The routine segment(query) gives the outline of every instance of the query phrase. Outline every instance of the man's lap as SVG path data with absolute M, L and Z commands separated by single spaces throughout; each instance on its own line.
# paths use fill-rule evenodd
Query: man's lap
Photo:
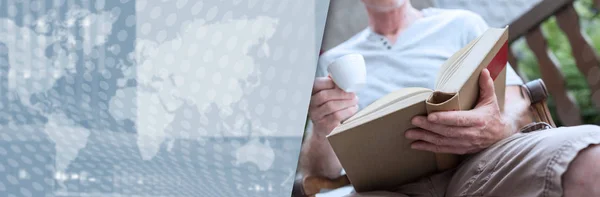
M 394 192 L 381 192 L 358 194 L 352 194 L 351 196 L 488 196 L 562 196 L 563 190 L 561 184 L 561 177 L 567 169 L 570 162 L 574 159 L 578 152 L 592 144 L 600 144 L 600 126 L 587 126 L 565 127 L 553 129 L 536 131 L 529 133 L 519 133 L 501 141 L 480 153 L 471 156 L 462 162 L 456 169 L 444 172 L 425 178 L 413 183 L 401 186 Z

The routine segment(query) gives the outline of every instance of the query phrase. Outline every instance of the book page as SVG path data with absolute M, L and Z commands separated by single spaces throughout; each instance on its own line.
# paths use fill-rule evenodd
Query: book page
M 458 69 L 453 72 L 447 72 L 447 78 L 440 82 L 436 89 L 437 91 L 446 92 L 459 92 L 463 86 L 472 76 L 477 71 L 479 71 L 484 68 L 479 68 L 484 60 L 490 55 L 489 53 L 495 54 L 496 52 L 492 51 L 497 43 L 502 40 L 505 40 L 503 36 L 507 36 L 507 29 L 490 28 L 477 40 L 463 58 L 458 66 L 450 66 Z
M 441 83 L 441 87 L 437 87 L 433 95 L 438 95 L 427 100 L 428 112 L 432 110 L 468 110 L 473 108 L 477 100 L 479 92 L 478 78 L 482 70 L 487 67 L 490 71 L 492 79 L 496 80 L 496 78 L 502 70 L 506 66 L 508 45 L 507 41 L 508 35 L 507 29 L 497 29 L 493 28 L 485 32 L 478 42 L 468 52 L 460 66 L 452 67 L 452 69 L 457 69 L 452 75 L 446 78 L 447 82 Z M 504 90 L 504 84 L 499 84 L 495 83 L 496 89 L 500 90 Z M 502 100 L 504 92 L 497 94 L 499 100 Z
M 442 67 L 437 76 L 436 83 L 434 87 L 434 89 L 438 89 L 442 84 L 446 83 L 447 79 L 455 72 L 450 71 L 453 70 L 455 71 L 461 64 L 460 63 L 464 58 L 471 50 L 474 45 L 478 42 L 481 37 L 481 36 L 472 41 L 466 46 L 462 48 L 451 56 L 441 67 Z
M 360 111 L 350 118 L 343 122 L 343 124 L 349 123 L 355 120 L 377 111 L 382 109 L 385 107 L 393 104 L 408 98 L 414 95 L 419 94 L 425 92 L 433 92 L 430 89 L 417 87 L 411 88 L 405 88 L 391 93 L 377 100 Z

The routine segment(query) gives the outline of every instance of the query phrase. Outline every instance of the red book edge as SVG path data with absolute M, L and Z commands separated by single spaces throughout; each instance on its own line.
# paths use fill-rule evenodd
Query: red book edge
M 496 54 L 487 67 L 493 80 L 495 80 L 498 76 L 505 68 L 507 64 L 508 58 L 508 42 L 505 42 L 504 44 Z

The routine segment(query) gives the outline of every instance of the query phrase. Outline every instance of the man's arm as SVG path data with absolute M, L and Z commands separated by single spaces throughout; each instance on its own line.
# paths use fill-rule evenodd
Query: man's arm
M 528 109 L 530 105 L 529 100 L 525 98 L 521 89 L 521 86 L 513 86 L 507 86 L 505 96 L 505 104 L 510 104 L 504 106 L 503 117 L 509 125 L 514 133 L 518 132 L 520 128 L 533 121 L 529 113 L 530 113 Z
M 335 178 L 339 177 L 342 168 L 340 163 L 333 151 L 333 150 L 329 143 L 324 136 L 321 136 L 312 131 L 312 128 L 309 128 L 310 133 L 308 137 L 306 138 L 301 150 L 300 157 L 300 172 L 306 175 L 312 175 L 323 176 L 329 178 Z
M 305 139 L 301 149 L 300 160 L 300 172 L 306 175 L 324 176 L 330 178 L 336 178 L 340 176 L 341 166 L 329 143 L 325 137 L 344 120 L 356 113 L 358 109 L 357 105 L 358 101 L 355 94 L 345 92 L 336 86 L 330 78 L 324 77 L 315 79 L 309 109 L 309 115 L 312 124 L 309 124 L 309 136 Z

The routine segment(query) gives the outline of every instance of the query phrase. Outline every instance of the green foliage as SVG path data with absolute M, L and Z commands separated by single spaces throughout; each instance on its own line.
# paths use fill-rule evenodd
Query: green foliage
M 571 53 L 571 47 L 566 36 L 558 26 L 553 16 L 542 24 L 542 28 L 548 42 L 549 50 L 553 52 L 560 64 L 560 68 L 566 80 L 566 86 L 570 94 L 574 96 L 581 111 L 584 123 L 591 124 L 600 124 L 600 119 L 599 111 L 594 106 L 590 99 L 591 95 L 588 86 L 584 77 L 577 67 L 574 59 Z M 600 29 L 600 18 L 597 13 L 593 8 L 592 0 L 577 0 L 574 5 L 580 17 L 580 23 L 582 27 L 582 31 L 586 33 L 589 37 L 596 50 L 600 52 L 600 32 L 594 30 Z M 541 78 L 538 65 L 536 58 L 524 41 L 517 41 L 513 49 L 515 53 L 519 58 L 519 70 L 524 74 L 527 79 L 532 79 Z M 555 104 L 551 96 L 549 103 L 549 107 L 553 114 L 555 120 L 559 125 L 560 123 L 556 114 Z

